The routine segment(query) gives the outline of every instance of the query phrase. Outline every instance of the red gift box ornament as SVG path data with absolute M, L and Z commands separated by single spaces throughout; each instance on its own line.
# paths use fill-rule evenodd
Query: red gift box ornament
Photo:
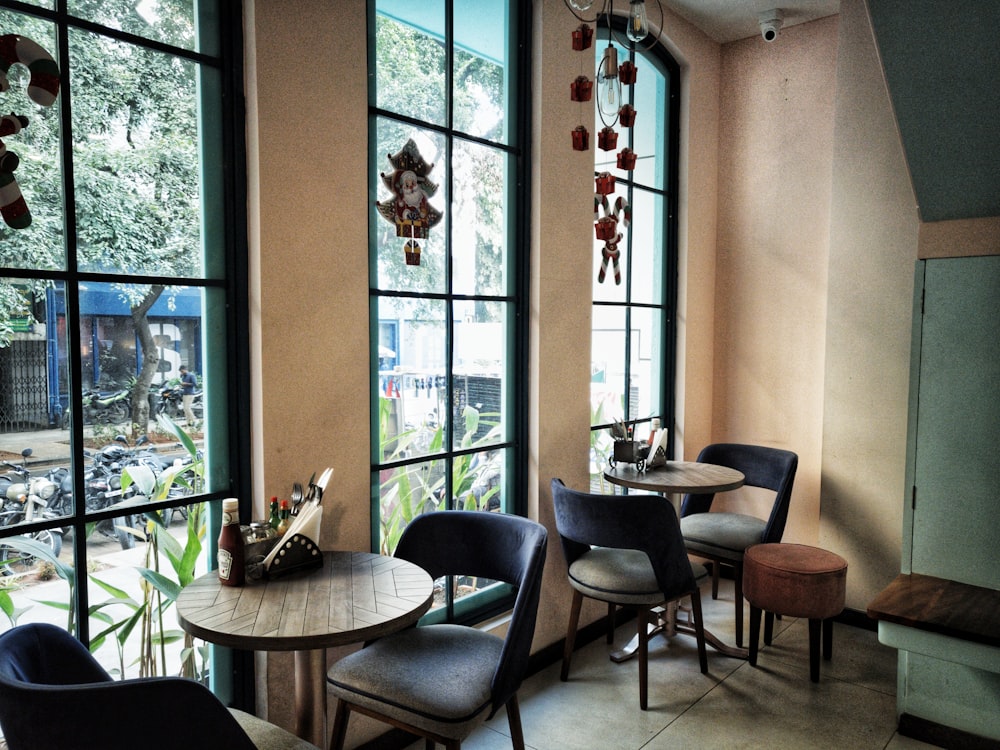
M 573 149 L 579 151 L 585 151 L 589 149 L 589 131 L 582 125 L 578 125 L 572 132 L 572 137 Z
M 616 177 L 608 172 L 602 172 L 595 177 L 595 190 L 597 194 L 604 195 L 614 194 Z
M 598 133 L 598 145 L 602 150 L 609 151 L 616 148 L 618 135 L 612 128 L 606 126 Z
M 625 148 L 617 154 L 617 167 L 620 169 L 628 170 L 630 171 L 634 169 L 637 157 L 634 151 L 628 148 Z
M 581 51 L 591 47 L 594 32 L 592 28 L 585 24 L 583 24 L 572 32 L 572 47 L 574 50 Z
M 630 127 L 634 124 L 637 112 L 631 105 L 625 104 L 619 111 L 619 118 L 620 122 L 623 127 Z
M 593 82 L 585 76 L 578 76 L 571 84 L 571 90 L 570 97 L 571 101 L 585 102 L 591 100 L 592 96 Z
M 595 233 L 596 239 L 605 241 L 614 239 L 617 233 L 617 220 L 613 217 L 606 216 L 599 218 L 595 224 Z
M 619 80 L 622 84 L 629 85 L 636 83 L 637 71 L 636 66 L 630 61 L 626 60 L 619 66 L 618 73 Z

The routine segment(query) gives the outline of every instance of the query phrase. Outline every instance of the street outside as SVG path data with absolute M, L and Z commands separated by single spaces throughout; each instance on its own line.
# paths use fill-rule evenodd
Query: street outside
M 90 607 L 115 600 L 110 590 L 121 590 L 135 602 L 142 602 L 144 580 L 137 569 L 154 566 L 147 561 L 147 543 L 138 537 L 132 549 L 123 549 L 119 541 L 95 530 L 86 541 L 88 557 L 88 594 Z M 7 588 L 15 607 L 16 623 L 45 622 L 67 628 L 67 609 L 70 592 L 68 583 L 57 575 L 50 564 L 39 562 L 23 575 L 0 577 L 0 587 Z M 31 448 L 32 454 L 27 463 L 33 474 L 55 465 L 69 466 L 69 431 L 50 429 L 26 433 L 0 434 L 0 459 L 21 465 L 21 450 Z M 114 638 L 110 638 L 94 655 L 112 675 L 120 672 L 120 661 Z M 122 656 L 127 676 L 138 676 L 137 667 L 131 666 L 139 654 L 138 638 L 132 637 L 125 642 Z M 114 623 L 132 616 L 134 608 L 128 604 L 115 601 L 100 609 Z M 183 547 L 187 534 L 187 524 L 179 511 L 171 514 L 170 533 Z M 64 538 L 59 560 L 68 565 L 73 565 L 74 538 L 71 533 Z M 183 643 L 179 641 L 167 647 L 167 664 L 179 665 Z M 166 631 L 179 629 L 171 606 L 162 627 Z M 174 577 L 169 561 L 160 553 L 160 569 L 169 579 Z M 108 626 L 92 617 L 90 621 L 91 638 Z M 9 629 L 13 624 L 9 617 L 0 619 L 0 630 Z M 166 457 L 176 450 L 171 442 L 159 452 Z M 95 578 L 111 589 L 103 588 L 95 583 Z M 179 667 L 167 670 L 167 674 L 176 673 Z

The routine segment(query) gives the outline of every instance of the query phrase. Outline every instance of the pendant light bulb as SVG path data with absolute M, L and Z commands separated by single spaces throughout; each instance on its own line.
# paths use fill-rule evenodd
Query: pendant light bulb
M 627 35 L 630 40 L 634 42 L 640 42 L 648 35 L 649 31 L 648 17 L 646 11 L 645 0 L 630 0 L 630 7 L 627 31 Z
M 604 52 L 598 71 L 598 108 L 607 118 L 616 116 L 621 104 L 620 82 L 618 76 L 618 57 L 616 49 L 610 42 Z
M 594 0 L 569 0 L 569 5 L 574 9 L 578 11 L 586 11 L 590 9 L 593 4 Z

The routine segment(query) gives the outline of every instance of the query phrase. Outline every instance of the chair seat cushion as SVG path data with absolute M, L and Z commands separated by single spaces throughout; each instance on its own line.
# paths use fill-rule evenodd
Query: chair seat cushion
M 277 726 L 255 716 L 237 709 L 230 708 L 229 711 L 233 716 L 258 750 L 318 750 L 314 745 Z
M 680 522 L 681 532 L 688 550 L 694 553 L 704 553 L 716 557 L 736 561 L 741 560 L 747 547 L 761 542 L 761 538 L 766 526 L 765 520 L 749 515 L 724 512 L 707 512 L 695 514 L 682 518 Z
M 570 565 L 568 573 L 571 585 L 587 597 L 618 604 L 655 605 L 664 601 L 666 597 L 660 589 L 648 556 L 643 552 L 635 550 L 595 547 L 581 556 Z M 693 564 L 692 568 L 696 581 L 707 575 L 703 565 Z
M 455 739 L 464 739 L 485 718 L 491 706 L 491 685 L 503 645 L 501 638 L 474 628 L 448 624 L 412 628 L 382 639 L 336 662 L 327 673 L 332 695 L 397 720 Z

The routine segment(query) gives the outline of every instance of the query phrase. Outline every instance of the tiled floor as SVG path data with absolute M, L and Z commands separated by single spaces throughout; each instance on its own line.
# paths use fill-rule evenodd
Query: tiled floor
M 619 648 L 634 634 L 634 621 L 619 627 L 614 647 L 608 647 L 602 637 L 574 653 L 568 683 L 559 682 L 559 664 L 553 664 L 525 681 L 519 695 L 526 746 L 535 750 L 677 750 L 683 748 L 754 748 L 915 750 L 933 747 L 895 734 L 896 651 L 880 645 L 874 632 L 842 625 L 834 626 L 833 660 L 821 663 L 820 683 L 809 681 L 807 621 L 784 619 L 776 624 L 773 646 L 761 649 L 757 669 L 742 660 L 728 658 L 709 648 L 709 673 L 700 674 L 694 640 L 688 635 L 651 641 L 649 673 L 649 710 L 641 711 L 638 704 L 638 674 L 635 660 L 616 665 L 607 658 L 610 648 Z M 706 591 L 703 597 L 707 627 L 725 642 L 733 644 L 732 582 L 722 581 L 717 602 Z M 462 744 L 463 750 L 510 750 L 506 713 L 501 712 Z M 423 750 L 422 740 L 407 750 Z

